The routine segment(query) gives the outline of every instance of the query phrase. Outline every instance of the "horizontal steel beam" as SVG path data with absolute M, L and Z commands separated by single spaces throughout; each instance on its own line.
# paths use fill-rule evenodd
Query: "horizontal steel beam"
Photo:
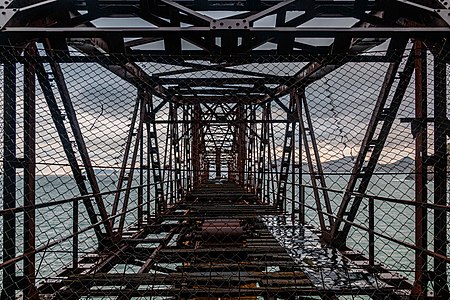
M 280 0 L 248 1 L 235 0 L 215 1 L 183 0 L 173 1 L 194 10 L 221 11 L 247 11 L 245 10 L 260 11 L 266 9 L 271 6 L 277 5 L 279 3 L 284 1 Z M 345 8 L 350 9 L 354 7 L 354 1 L 340 1 L 320 0 L 316 0 L 313 6 L 311 1 L 297 1 L 287 6 L 286 8 L 292 10 L 303 10 L 308 9 L 315 5 L 338 9 L 342 9 Z M 132 6 L 136 7 L 142 3 L 138 0 L 123 0 L 119 1 L 113 0 L 98 0 L 99 7 L 108 7 L 112 5 L 126 7 Z M 86 10 L 87 6 L 85 1 L 74 1 L 74 7 L 78 10 Z M 370 10 L 374 8 L 375 4 L 375 1 L 367 1 L 367 5 L 366 10 Z
M 33 57 L 33 61 L 38 62 L 79 63 L 93 63 L 116 64 L 123 63 L 124 60 L 134 62 L 150 62 L 170 64 L 180 64 L 187 60 L 192 61 L 196 60 L 218 62 L 228 62 L 236 64 L 241 64 L 258 63 L 265 64 L 283 62 L 307 62 L 321 60 L 325 58 L 335 60 L 340 62 L 344 61 L 349 62 L 392 62 L 392 57 L 384 55 L 384 53 L 377 53 L 364 55 L 344 54 L 334 54 L 332 58 L 329 54 L 322 54 L 318 53 L 314 54 L 301 51 L 294 51 L 288 55 L 276 55 L 270 50 L 255 50 L 251 52 L 251 57 L 247 54 L 238 54 L 226 57 L 208 53 L 202 50 L 183 50 L 181 55 L 174 55 L 168 56 L 164 50 L 149 50 L 139 54 L 133 52 L 124 54 L 115 54 L 106 56 L 100 55 L 88 55 L 83 56 L 77 55 L 71 55 L 79 52 L 56 52 L 54 56 L 50 57 L 45 55 L 37 57 Z M 14 60 L 18 63 L 26 63 L 29 59 L 22 56 L 11 56 L 7 58 L 4 56 L 0 56 L 0 63 L 10 62 Z M 178 81 L 192 80 L 192 77 L 188 78 L 158 78 L 159 82 L 172 83 Z M 270 82 L 270 80 L 249 77 L 248 80 L 258 80 L 258 82 Z M 230 82 L 238 80 L 240 78 L 225 78 L 225 80 Z M 202 79 L 217 82 L 217 78 L 204 78 Z
M 316 28 L 298 27 L 261 27 L 245 29 L 229 29 L 224 30 L 214 29 L 207 27 L 197 27 L 196 26 L 183 28 L 175 27 L 168 27 L 150 28 L 146 27 L 122 28 L 101 28 L 79 27 L 74 28 L 54 27 L 49 28 L 35 27 L 8 27 L 3 29 L 0 33 L 0 38 L 23 37 L 21 38 L 58 37 L 109 37 L 113 36 L 122 37 L 150 37 L 169 36 L 175 33 L 184 38 L 194 35 L 192 34 L 216 37 L 222 37 L 232 33 L 238 36 L 255 36 L 267 37 L 268 35 L 277 36 L 282 33 L 284 36 L 325 38 L 344 37 L 377 37 L 381 38 L 398 37 L 416 37 L 429 38 L 448 37 L 450 33 L 450 27 L 417 27 L 413 28 L 399 27 L 383 27 L 378 28 L 374 27 L 362 28 L 330 28 L 322 27 Z

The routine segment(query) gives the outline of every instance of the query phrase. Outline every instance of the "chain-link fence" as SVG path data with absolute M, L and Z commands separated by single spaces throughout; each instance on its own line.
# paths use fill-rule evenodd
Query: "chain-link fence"
M 372 51 L 363 55 L 233 57 L 208 57 L 85 55 L 82 49 L 62 52 L 46 49 L 39 43 L 24 50 L 7 48 L 1 66 L 2 122 L 1 217 L 2 297 L 108 299 L 151 298 L 268 298 L 392 298 L 448 295 L 449 257 L 447 154 L 449 70 L 443 57 L 434 56 L 415 43 L 400 51 Z

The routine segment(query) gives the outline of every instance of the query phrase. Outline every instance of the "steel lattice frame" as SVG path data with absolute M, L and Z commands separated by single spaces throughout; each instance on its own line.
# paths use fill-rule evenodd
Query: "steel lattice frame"
M 349 62 L 386 62 L 390 65 L 337 216 L 333 218 L 324 180 L 319 176 L 312 177 L 323 239 L 335 248 L 344 249 L 346 240 L 374 169 L 406 89 L 414 73 L 416 98 L 415 118 L 409 119 L 415 135 L 416 151 L 416 239 L 414 244 L 416 268 L 413 294 L 423 300 L 427 292 L 427 282 L 434 282 L 435 299 L 449 299 L 447 271 L 449 258 L 446 248 L 448 227 L 447 170 L 447 138 L 449 131 L 446 66 L 449 62 L 450 10 L 446 1 L 320 1 L 254 1 L 207 1 L 203 0 L 183 1 L 159 0 L 125 1 L 5 1 L 0 8 L 0 44 L 5 47 L 0 58 L 3 65 L 4 102 L 3 251 L 3 280 L 2 299 L 14 298 L 16 290 L 23 290 L 26 298 L 37 298 L 35 282 L 34 166 L 34 98 L 36 78 L 44 93 L 56 127 L 62 122 L 43 62 L 49 63 L 82 159 L 82 165 L 77 164 L 72 146 L 65 144 L 65 151 L 82 196 L 89 194 L 81 171 L 84 167 L 91 188 L 96 202 L 84 201 L 101 248 L 120 244 L 127 210 L 126 199 L 120 211 L 118 191 L 111 216 L 106 212 L 78 123 L 59 64 L 65 62 L 96 62 L 139 89 L 134 118 L 139 117 L 136 136 L 130 128 L 123 165 L 136 165 L 138 144 L 145 132 L 151 149 L 157 147 L 156 130 L 154 114 L 162 107 L 155 107 L 151 97 L 156 95 L 172 106 L 168 124 L 184 123 L 187 129 L 192 122 L 192 145 L 185 144 L 183 153 L 173 150 L 174 161 L 182 154 L 192 161 L 184 179 L 179 171 L 172 176 L 173 185 L 165 187 L 160 170 L 161 159 L 156 152 L 149 152 L 157 199 L 157 213 L 163 216 L 184 192 L 183 185 L 193 189 L 206 181 L 205 165 L 212 164 L 220 165 L 225 158 L 238 184 L 264 199 L 271 198 L 264 187 L 268 178 L 260 164 L 251 164 L 256 147 L 255 134 L 250 125 L 258 122 L 270 124 L 270 103 L 276 103 L 285 111 L 287 124 L 282 159 L 276 188 L 278 192 L 274 206 L 283 210 L 287 173 L 296 172 L 290 150 L 296 142 L 313 151 L 308 154 L 310 173 L 322 173 L 314 134 L 306 129 L 312 127 L 304 92 L 307 86 Z M 16 63 L 23 63 L 28 75 L 24 82 L 26 109 L 25 127 L 28 139 L 24 143 L 25 158 L 16 157 L 16 125 L 15 89 Z M 208 70 L 221 71 L 244 76 L 238 80 L 233 76 L 211 80 L 203 77 L 167 78 L 167 72 L 148 74 L 138 66 L 137 61 L 169 62 L 189 69 L 178 72 L 172 70 L 171 75 Z M 15 209 L 17 205 L 15 170 L 23 167 L 25 176 L 25 242 L 24 257 L 17 257 L 15 247 Z M 286 77 L 232 69 L 228 67 L 260 62 L 297 62 L 301 59 L 308 64 L 293 76 Z M 445 209 L 434 215 L 434 250 L 427 250 L 426 165 L 434 166 L 435 181 L 434 204 Z M 153 25 L 148 27 L 103 28 L 94 26 L 92 20 L 110 17 L 137 17 Z M 434 119 L 428 120 L 426 90 L 426 50 L 434 54 Z M 314 28 L 301 26 L 316 18 L 355 18 L 355 24 L 348 28 Z M 229 134 L 235 146 L 228 148 L 214 146 L 217 141 L 207 141 L 212 133 L 220 135 Z M 299 42 L 295 38 L 333 38 L 330 46 L 315 46 Z M 229 18 L 213 19 L 198 11 L 235 11 L 235 15 Z M 434 149 L 427 152 L 427 122 L 435 122 Z M 360 54 L 387 41 L 389 45 L 386 54 Z M 244 81 L 251 86 L 228 88 L 225 95 L 216 93 L 217 85 L 240 84 Z M 404 66 L 399 65 L 409 39 L 414 39 L 414 46 Z M 388 107 L 386 101 L 394 79 L 400 75 L 400 82 Z M 161 41 L 165 49 L 140 50 L 135 47 Z M 268 16 L 274 17 L 274 27 L 259 27 L 254 24 Z M 252 104 L 264 107 L 265 115 L 258 120 L 250 108 Z M 24 258 L 24 275 L 16 274 L 15 264 Z M 44 43 L 46 53 L 38 56 L 35 42 Z M 290 107 L 280 104 L 279 97 L 290 95 Z M 67 140 L 67 129 L 60 126 L 58 132 L 62 141 Z M 125 181 L 132 182 L 130 177 L 117 186 L 128 197 Z M 77 49 L 86 56 L 70 56 L 69 47 Z M 172 127 L 170 136 L 175 139 L 184 135 Z M 261 133 L 261 141 L 270 134 L 269 124 Z M 139 219 L 142 223 L 149 211 L 141 209 Z M 113 254 L 103 265 L 105 271 L 115 258 Z M 183 110 L 187 119 L 177 119 L 177 110 Z M 434 259 L 434 273 L 427 262 L 429 256 Z M 274 45 L 271 51 L 259 47 L 267 43 Z M 287 20 L 287 12 L 298 12 L 296 17 Z M 260 156 L 269 155 L 261 142 Z M 152 265 L 150 260 L 139 272 L 145 272 Z M 184 41 L 193 44 L 196 49 L 183 47 Z M 164 197 L 166 188 L 170 190 L 171 199 Z M 206 66 L 198 62 L 206 59 L 212 63 Z M 245 149 L 246 138 L 254 148 Z M 377 139 L 372 138 L 378 129 L 381 133 Z M 372 249 L 370 259 L 372 266 L 375 255 Z M 202 87 L 201 97 L 194 87 Z M 78 258 L 74 253 L 73 264 L 77 264 Z M 247 125 L 252 135 L 245 135 Z M 140 194 L 141 206 L 146 197 Z M 135 236 L 138 240 L 143 233 L 139 231 Z M 296 129 L 301 137 L 294 139 Z M 373 240 L 373 224 L 369 224 Z M 229 123 L 239 124 L 231 129 Z M 219 113 L 229 111 L 225 117 Z M 244 95 L 246 103 L 240 103 Z M 113 230 L 119 224 L 118 233 Z

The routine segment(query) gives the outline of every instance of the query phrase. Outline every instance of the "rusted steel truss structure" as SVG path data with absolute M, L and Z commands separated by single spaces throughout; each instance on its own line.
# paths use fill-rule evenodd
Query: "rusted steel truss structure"
M 59 299 L 77 299 L 85 297 L 116 297 L 120 299 L 156 296 L 175 298 L 232 298 L 261 296 L 268 299 L 320 296 L 324 299 L 335 299 L 344 295 L 366 295 L 376 299 L 411 297 L 415 299 L 449 299 L 449 221 L 447 140 L 450 130 L 448 116 L 448 82 L 450 5 L 446 2 L 434 0 L 389 1 L 211 0 L 141 0 L 45 1 L 14 0 L 1 2 L 0 33 L 3 94 L 3 207 L 1 211 L 3 236 L 2 247 L 2 299 L 14 299 L 18 294 L 29 300 L 51 295 Z M 332 189 L 327 186 L 306 90 L 312 84 L 348 64 L 378 63 L 388 64 L 361 146 L 340 200 L 335 206 L 330 199 Z M 98 181 L 62 65 L 69 64 L 96 64 L 137 89 L 115 190 L 105 192 Z M 415 201 L 384 198 L 366 193 L 407 89 L 412 83 L 415 93 L 414 117 L 401 119 L 411 125 L 415 145 Z M 78 196 L 60 202 L 36 203 L 36 89 L 42 93 L 78 191 Z M 302 238 L 320 240 L 376 283 L 362 286 L 327 287 L 321 270 L 322 282 L 314 282 L 316 271 L 298 265 L 280 236 L 286 236 L 287 230 L 274 234 L 287 223 L 293 228 L 309 231 Z M 377 229 L 374 220 L 374 204 L 383 201 L 414 207 L 414 241 L 400 241 Z M 36 247 L 36 211 L 65 202 L 73 205 L 71 234 Z M 414 275 L 410 278 L 399 277 L 379 263 L 374 246 L 376 237 L 414 250 Z M 58 271 L 56 279 L 36 281 L 40 265 L 37 255 L 66 240 L 71 240 L 70 262 Z M 367 255 L 352 251 L 347 244 L 353 227 L 365 230 L 369 238 Z M 285 64 L 304 63 L 293 75 L 279 75 L 246 66 L 262 64 Z M 95 232 L 97 251 L 86 254 L 78 253 L 79 235 L 86 231 Z M 355 219 L 363 203 L 369 206 L 368 224 L 356 224 Z M 147 62 L 170 65 L 180 68 L 149 72 L 142 66 Z M 318 226 L 312 229 L 305 222 L 305 209 L 315 210 Z M 120 264 L 134 265 L 138 269 L 133 274 L 112 271 Z M 138 18 L 137 25 L 124 26 L 115 18 Z M 16 101 L 19 88 L 23 92 L 24 110 L 19 112 Z M 351 26 L 337 27 L 333 21 L 352 18 Z M 311 188 L 313 205 L 305 204 L 305 188 Z M 328 38 L 328 44 L 304 42 L 310 38 Z M 430 166 L 434 175 L 433 188 L 426 184 Z M 429 86 L 429 60 L 432 56 L 433 85 Z M 89 219 L 87 227 L 80 226 L 79 218 L 82 214 Z M 319 19 L 329 26 L 305 26 Z M 208 77 L 206 71 L 221 72 L 222 77 Z M 284 132 L 275 132 L 274 124 L 284 124 Z M 23 128 L 24 139 L 18 140 L 17 126 Z M 136 223 L 128 224 L 129 216 L 136 213 Z M 23 186 L 18 184 L 18 171 L 23 175 Z M 282 144 L 276 147 L 274 139 L 281 136 Z M 431 128 L 433 132 L 433 142 L 426 139 Z M 311 186 L 305 186 L 301 180 L 307 176 Z M 384 51 L 369 51 L 386 44 Z M 106 203 L 106 195 L 113 195 L 113 200 Z M 23 78 L 18 78 L 19 68 L 23 68 Z M 162 110 L 167 112 L 164 118 L 157 117 Z M 137 179 L 137 196 L 132 192 Z

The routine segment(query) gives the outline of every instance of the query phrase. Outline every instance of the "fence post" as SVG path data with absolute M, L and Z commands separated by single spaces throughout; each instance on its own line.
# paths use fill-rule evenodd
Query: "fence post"
M 3 210 L 11 209 L 16 207 L 16 168 L 17 164 L 16 149 L 16 65 L 14 61 L 9 61 L 3 64 L 4 80 L 3 97 L 4 104 L 3 147 L 4 159 L 3 168 L 4 172 L 3 177 Z M 3 217 L 3 262 L 7 261 L 15 257 L 16 251 L 16 217 L 14 212 L 6 212 Z M 3 285 L 1 299 L 15 299 L 16 283 L 16 263 L 11 263 L 3 269 Z M 5 51 L 7 55 L 12 53 Z

